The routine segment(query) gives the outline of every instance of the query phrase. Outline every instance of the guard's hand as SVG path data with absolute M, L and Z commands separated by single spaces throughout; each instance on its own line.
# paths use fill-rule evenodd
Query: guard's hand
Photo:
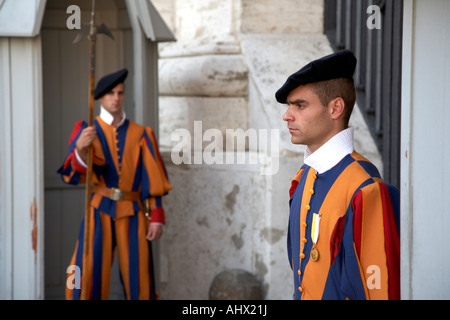
M 147 235 L 147 240 L 152 241 L 157 241 L 161 237 L 163 230 L 163 226 L 160 224 L 150 224 L 149 229 Z
M 87 148 L 92 145 L 96 137 L 96 130 L 95 126 L 91 126 L 84 129 L 83 129 L 79 137 L 76 142 L 76 145 L 77 151 L 80 157 L 86 162 L 87 160 Z
M 96 130 L 95 126 L 91 126 L 84 129 L 83 129 L 76 143 L 77 149 L 84 149 L 90 146 L 93 142 L 96 136 Z

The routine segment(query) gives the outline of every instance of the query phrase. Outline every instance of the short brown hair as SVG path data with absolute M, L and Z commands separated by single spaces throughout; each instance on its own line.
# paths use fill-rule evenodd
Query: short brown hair
M 356 100 L 356 92 L 354 84 L 352 80 L 344 78 L 339 78 L 318 82 L 312 83 L 311 89 L 319 98 L 321 102 L 324 106 L 327 106 L 329 102 L 336 98 L 341 97 L 345 103 L 344 116 L 345 125 L 348 126 L 349 120 L 355 104 Z

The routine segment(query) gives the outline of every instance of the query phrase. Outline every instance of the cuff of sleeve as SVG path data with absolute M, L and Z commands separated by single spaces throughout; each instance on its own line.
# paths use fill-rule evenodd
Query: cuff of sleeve
M 74 149 L 75 155 L 77 161 L 82 167 L 87 168 L 87 165 L 82 159 L 79 155 L 77 149 Z
M 159 223 L 164 225 L 165 223 L 165 216 L 164 209 L 162 208 L 156 208 L 151 211 L 151 223 Z
M 81 173 L 85 173 L 87 167 L 83 161 L 82 161 L 77 152 L 75 148 L 74 153 L 74 155 L 71 162 L 73 167 L 76 171 Z

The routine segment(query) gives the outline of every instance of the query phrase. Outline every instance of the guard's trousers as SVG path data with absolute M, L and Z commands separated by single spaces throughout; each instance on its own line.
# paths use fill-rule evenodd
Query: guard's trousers
M 88 276 L 89 300 L 105 300 L 109 298 L 111 272 L 115 251 L 117 247 L 120 272 L 120 277 L 124 290 L 125 298 L 131 300 L 148 300 L 156 298 L 155 294 L 151 244 L 146 238 L 148 227 L 148 222 L 143 213 L 139 212 L 132 216 L 120 218 L 116 220 L 92 207 L 90 218 L 90 244 L 88 270 L 84 273 L 83 266 L 83 254 L 85 227 L 84 218 L 81 224 L 79 236 L 71 262 L 71 266 L 77 266 L 81 272 L 81 277 Z M 80 287 L 66 286 L 66 300 L 80 300 L 82 282 Z

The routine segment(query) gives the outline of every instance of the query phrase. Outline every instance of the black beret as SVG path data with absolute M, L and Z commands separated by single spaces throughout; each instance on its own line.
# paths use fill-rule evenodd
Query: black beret
M 290 92 L 301 85 L 305 85 L 310 83 L 323 81 L 340 78 L 345 78 L 353 80 L 353 76 L 356 66 L 357 60 L 352 51 L 348 50 L 342 50 L 344 51 L 339 51 L 311 62 L 295 73 L 288 77 L 287 81 L 285 83 L 275 94 L 276 100 L 280 103 L 285 103 Z
M 95 96 L 94 96 L 96 100 L 100 98 L 112 90 L 116 86 L 119 84 L 124 82 L 127 77 L 128 73 L 128 69 L 123 69 L 113 73 L 105 76 L 99 80 L 95 89 Z

